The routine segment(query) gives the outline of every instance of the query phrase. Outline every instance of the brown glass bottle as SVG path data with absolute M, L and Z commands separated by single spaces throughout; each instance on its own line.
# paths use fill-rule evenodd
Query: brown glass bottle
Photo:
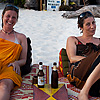
M 37 75 L 38 79 L 38 87 L 40 88 L 44 88 L 44 75 L 42 62 L 39 62 L 39 71 Z
M 57 63 L 55 61 L 53 64 L 53 68 L 51 76 L 51 87 L 54 88 L 58 88 L 58 74 L 57 70 L 56 66 L 57 68 Z

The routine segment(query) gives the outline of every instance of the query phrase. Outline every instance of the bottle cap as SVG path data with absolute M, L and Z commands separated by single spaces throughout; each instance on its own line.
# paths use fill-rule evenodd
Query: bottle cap
M 40 62 L 39 63 L 39 70 L 42 70 L 43 69 L 43 65 L 42 64 L 44 63 Z
M 44 63 L 40 62 L 39 61 L 39 65 L 42 65 Z
M 57 63 L 55 61 L 53 64 L 53 70 L 57 70 L 56 67 Z
M 58 64 L 55 62 L 52 64 L 56 66 Z

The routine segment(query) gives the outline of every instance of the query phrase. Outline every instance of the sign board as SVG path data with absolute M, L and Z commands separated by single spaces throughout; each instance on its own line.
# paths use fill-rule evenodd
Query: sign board
M 59 8 L 61 4 L 61 0 L 47 0 L 47 11 L 59 11 Z

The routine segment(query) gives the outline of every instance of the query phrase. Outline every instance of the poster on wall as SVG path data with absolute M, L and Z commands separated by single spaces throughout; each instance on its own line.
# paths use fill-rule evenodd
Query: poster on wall
M 61 4 L 61 0 L 47 0 L 47 11 L 59 11 L 59 8 Z

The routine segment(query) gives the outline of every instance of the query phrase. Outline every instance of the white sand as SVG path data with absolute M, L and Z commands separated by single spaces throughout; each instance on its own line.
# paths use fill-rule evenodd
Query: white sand
M 61 48 L 66 48 L 66 41 L 69 36 L 74 35 L 76 36 L 81 35 L 80 32 L 80 31 L 77 27 L 77 18 L 66 19 L 61 16 L 62 15 L 64 11 L 63 12 L 57 11 L 55 12 L 51 11 L 37 11 L 25 9 L 21 9 L 20 8 L 19 19 L 16 25 L 15 26 L 15 30 L 26 35 L 28 37 L 30 37 L 32 44 L 31 42 L 32 48 L 32 64 L 36 64 L 40 62 L 41 60 L 44 64 L 51 65 L 55 60 L 58 64 L 59 58 L 59 52 Z M 96 36 L 100 37 L 99 33 L 100 31 L 100 19 L 98 18 L 96 18 L 97 26 Z M 1 28 L 1 16 L 0 18 L 0 30 Z M 0 14 L 2 13 L 2 9 L 0 9 Z

